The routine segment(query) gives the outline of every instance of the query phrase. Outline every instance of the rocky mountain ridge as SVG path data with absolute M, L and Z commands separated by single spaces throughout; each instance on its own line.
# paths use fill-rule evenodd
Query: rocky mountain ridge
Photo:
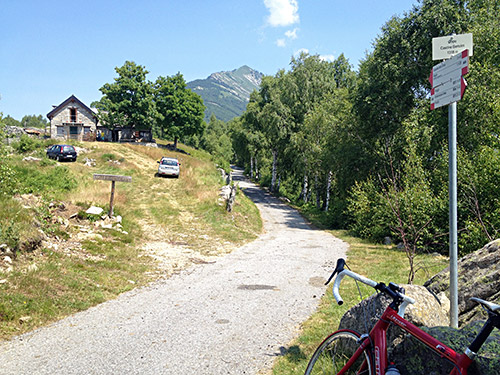
M 207 109 L 205 113 L 205 118 L 207 122 L 213 113 L 219 120 L 228 121 L 235 117 L 239 116 L 245 111 L 251 92 L 259 89 L 263 74 L 245 65 L 237 69 L 213 73 L 205 79 L 199 79 L 187 83 L 187 87 L 201 96 Z

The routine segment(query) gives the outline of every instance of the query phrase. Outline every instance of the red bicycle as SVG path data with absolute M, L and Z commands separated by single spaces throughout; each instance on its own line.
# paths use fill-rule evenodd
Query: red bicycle
M 337 274 L 333 287 L 333 295 L 340 306 L 343 302 L 339 292 L 339 287 L 343 278 L 347 276 L 372 287 L 378 291 L 387 295 L 392 301 L 374 326 L 369 334 L 362 335 L 355 331 L 348 329 L 341 329 L 328 336 L 319 346 L 314 353 L 305 371 L 305 375 L 325 374 L 358 374 L 391 375 L 400 373 L 395 365 L 388 363 L 386 334 L 390 324 L 394 324 L 437 353 L 440 357 L 444 357 L 454 365 L 449 375 L 465 375 L 476 354 L 484 343 L 494 328 L 500 329 L 500 306 L 478 298 L 471 299 L 484 307 L 488 314 L 488 319 L 479 333 L 464 353 L 460 354 L 403 318 L 407 304 L 414 304 L 414 300 L 404 294 L 404 289 L 393 283 L 387 284 L 375 282 L 345 268 L 345 259 L 339 259 L 336 267 L 326 284 Z

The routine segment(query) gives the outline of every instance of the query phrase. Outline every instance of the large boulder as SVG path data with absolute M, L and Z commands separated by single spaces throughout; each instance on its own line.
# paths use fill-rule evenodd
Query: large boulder
M 486 315 L 477 303 L 470 301 L 470 297 L 476 297 L 499 304 L 500 300 L 500 238 L 487 244 L 481 249 L 462 258 L 458 262 L 458 285 L 459 293 L 458 298 L 459 320 L 459 327 L 478 319 L 487 319 Z M 423 285 L 436 294 L 443 292 L 449 297 L 449 267 L 433 277 Z
M 395 363 L 402 374 L 413 375 L 434 375 L 449 374 L 452 369 L 452 365 L 447 361 L 412 337 L 408 335 L 404 340 L 393 348 L 389 360 Z M 422 329 L 449 347 L 462 354 L 482 328 L 484 321 L 475 321 L 459 330 L 449 327 L 435 327 L 429 328 L 423 327 Z M 475 360 L 469 369 L 467 374 L 474 375 L 498 375 L 500 367 L 500 358 L 499 354 L 500 342 L 500 331 L 494 330 L 480 350 Z
M 444 294 L 436 295 L 431 294 L 425 287 L 416 285 L 400 285 L 405 288 L 406 294 L 416 300 L 416 303 L 408 306 L 404 318 L 419 327 L 428 326 L 442 326 L 449 325 L 449 300 Z M 361 333 L 366 333 L 370 331 L 391 301 L 386 295 L 378 293 L 371 296 L 350 309 L 345 313 L 340 322 L 339 329 L 349 328 Z M 391 325 L 389 328 L 387 338 L 389 350 L 403 339 L 404 335 L 402 330 Z

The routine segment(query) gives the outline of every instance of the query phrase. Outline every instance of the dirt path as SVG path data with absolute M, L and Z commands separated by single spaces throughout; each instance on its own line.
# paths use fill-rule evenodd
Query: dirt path
M 266 233 L 253 242 L 209 262 L 200 262 L 170 278 L 122 295 L 118 298 L 72 316 L 53 325 L 19 337 L 0 345 L 0 374 L 194 374 L 255 374 L 270 367 L 274 359 L 297 333 L 298 327 L 314 310 L 324 289 L 322 282 L 333 266 L 337 258 L 345 255 L 346 245 L 329 234 L 309 228 L 297 212 L 264 193 L 251 184 L 240 179 L 240 185 L 257 204 L 263 217 Z

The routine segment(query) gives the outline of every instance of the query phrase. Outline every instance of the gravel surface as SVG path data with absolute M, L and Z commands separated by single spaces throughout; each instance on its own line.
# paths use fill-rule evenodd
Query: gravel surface
M 337 258 L 345 255 L 347 245 L 329 234 L 309 227 L 297 212 L 243 180 L 240 173 L 235 178 L 260 208 L 266 232 L 255 241 L 216 259 L 214 263 L 195 265 L 170 278 L 121 295 L 116 299 L 69 317 L 55 324 L 15 338 L 0 345 L 0 374 L 66 374 L 255 374 L 270 369 L 274 360 L 297 334 L 300 325 L 315 309 L 325 289 L 323 283 L 333 268 Z

